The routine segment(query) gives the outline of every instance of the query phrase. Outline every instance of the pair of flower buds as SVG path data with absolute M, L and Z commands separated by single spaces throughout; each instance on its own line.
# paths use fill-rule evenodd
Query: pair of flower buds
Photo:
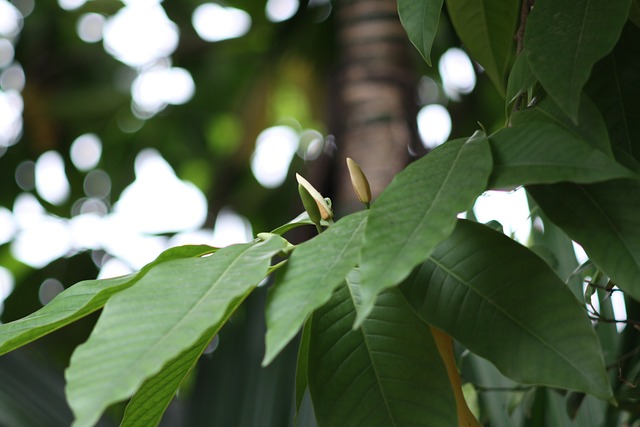
M 322 220 L 331 223 L 333 220 L 333 214 L 330 199 L 324 197 L 304 178 L 298 174 L 295 175 L 299 184 L 298 188 L 301 199 L 311 221 L 315 224 L 320 232 L 320 224 Z M 369 184 L 367 179 L 359 165 L 349 157 L 346 160 L 352 184 L 358 198 L 368 209 L 371 201 L 371 193 Z

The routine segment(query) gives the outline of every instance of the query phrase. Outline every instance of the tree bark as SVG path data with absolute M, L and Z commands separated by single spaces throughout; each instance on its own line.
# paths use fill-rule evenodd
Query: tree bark
M 411 47 L 399 19 L 395 0 L 342 0 L 336 4 L 338 11 L 338 30 L 337 39 L 340 52 L 340 66 L 332 111 L 332 128 L 338 152 L 336 159 L 334 204 L 338 213 L 348 213 L 362 208 L 352 188 L 345 162 L 347 156 L 359 163 L 369 180 L 374 198 L 381 193 L 395 175 L 408 164 L 418 145 L 416 118 L 417 109 L 416 94 L 416 78 L 410 52 Z

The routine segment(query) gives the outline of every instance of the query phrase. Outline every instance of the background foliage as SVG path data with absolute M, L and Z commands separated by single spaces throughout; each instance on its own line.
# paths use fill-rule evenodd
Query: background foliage
M 368 425 L 374 421 L 381 425 L 616 425 L 638 423 L 636 383 L 639 361 L 637 328 L 640 267 L 637 94 L 639 73 L 637 1 L 619 1 L 614 7 L 602 0 L 516 2 L 449 0 L 443 3 L 401 0 L 397 4 L 404 46 L 410 41 L 417 47 L 409 73 L 429 75 L 414 86 L 415 104 L 447 103 L 454 124 L 449 141 L 404 168 L 374 201 L 370 210 L 347 214 L 353 209 L 336 207 L 337 221 L 315 238 L 303 231 L 310 222 L 305 216 L 252 241 L 219 249 L 201 244 L 169 249 L 139 271 L 117 278 L 93 280 L 106 259 L 119 255 L 107 246 L 66 253 L 40 267 L 22 263 L 16 250 L 21 234 L 11 235 L 0 249 L 0 259 L 17 284 L 3 304 L 0 351 L 7 354 L 0 359 L 1 424 L 14 425 L 110 425 L 121 420 L 121 425 Z M 266 20 L 262 3 L 238 2 L 254 21 L 245 36 L 211 45 L 198 38 L 189 21 L 197 3 L 166 4 L 166 12 L 180 29 L 180 42 L 170 60 L 192 74 L 196 89 L 192 99 L 149 112 L 132 103 L 127 86 L 142 69 L 122 66 L 103 49 L 79 40 L 73 22 L 85 12 L 116 15 L 121 3 L 91 2 L 69 11 L 53 4 L 16 3 L 26 16 L 19 37 L 9 34 L 24 73 L 24 134 L 18 143 L 4 148 L 0 172 L 8 185 L 0 197 L 0 206 L 15 206 L 25 192 L 35 194 L 45 211 L 62 219 L 76 215 L 74 204 L 87 196 L 86 171 L 67 168 L 71 195 L 59 203 L 50 201 L 19 169 L 50 149 L 68 157 L 70 143 L 80 134 L 96 131 L 105 145 L 99 166 L 111 178 L 103 215 L 117 213 L 141 149 L 155 147 L 183 179 L 192 181 L 207 197 L 209 213 L 203 225 L 213 228 L 217 214 L 230 206 L 247 217 L 255 231 L 275 229 L 301 210 L 291 178 L 275 190 L 261 187 L 249 167 L 263 128 L 284 123 L 296 131 L 301 143 L 310 135 L 324 135 L 322 156 L 311 159 L 303 149 L 288 167 L 313 177 L 325 195 L 341 194 L 340 173 L 350 128 L 333 123 L 332 107 L 356 108 L 334 100 L 350 88 L 345 57 L 334 55 L 353 17 L 350 3 L 304 2 L 284 23 Z M 510 190 L 525 185 L 534 227 L 524 246 L 502 233 L 501 223 L 475 223 L 473 205 L 485 190 Z M 462 46 L 482 68 L 472 94 L 447 92 L 446 75 L 425 67 L 452 46 Z M 43 307 L 43 283 L 52 277 L 66 286 L 79 281 Z M 627 318 L 619 318 L 611 303 L 613 293 L 623 293 Z M 579 264 L 571 240 L 583 246 L 589 258 Z M 397 18 L 395 12 L 366 15 L 374 22 Z M 12 80 L 5 71 L 2 89 L 8 94 Z M 151 231 L 158 239 L 179 230 Z M 389 158 L 372 146 L 382 165 Z M 273 282 L 261 282 L 275 270 Z

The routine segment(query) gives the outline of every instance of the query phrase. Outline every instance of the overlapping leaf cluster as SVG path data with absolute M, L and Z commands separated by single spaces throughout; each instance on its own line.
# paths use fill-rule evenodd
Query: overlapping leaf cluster
M 171 249 L 136 274 L 114 279 L 81 282 L 65 291 L 41 310 L 19 321 L 0 326 L 0 352 L 6 353 L 101 308 L 101 315 L 88 341 L 76 349 L 66 374 L 68 399 L 78 426 L 94 425 L 108 405 L 130 399 L 121 425 L 156 426 L 168 404 L 206 346 L 244 300 L 272 270 L 277 270 L 266 308 L 266 365 L 303 329 L 296 387 L 299 402 L 308 386 L 320 425 L 479 425 L 464 400 L 449 336 L 495 365 L 502 374 L 519 383 L 556 387 L 589 394 L 603 400 L 613 399 L 601 346 L 583 307 L 553 265 L 501 233 L 476 222 L 458 219 L 485 190 L 525 187 L 547 220 L 545 226 L 580 243 L 597 269 L 618 285 L 629 297 L 640 299 L 640 140 L 640 30 L 629 20 L 632 1 L 583 0 L 576 2 L 538 0 L 532 10 L 520 11 L 520 1 L 446 0 L 449 16 L 462 42 L 506 100 L 507 111 L 517 106 L 505 127 L 490 135 L 479 131 L 470 137 L 449 141 L 402 171 L 369 209 L 342 218 L 314 238 L 294 248 L 280 235 L 297 226 L 314 223 L 306 215 L 249 243 L 220 249 L 196 246 Z M 409 37 L 428 62 L 443 2 L 399 0 L 399 13 Z M 523 17 L 528 17 L 521 39 L 514 38 Z M 276 254 L 287 261 L 272 267 Z

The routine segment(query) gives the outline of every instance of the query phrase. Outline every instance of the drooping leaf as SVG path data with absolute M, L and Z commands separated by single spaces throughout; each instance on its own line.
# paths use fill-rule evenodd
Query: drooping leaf
M 514 62 L 510 73 L 508 79 L 506 94 L 505 98 L 507 106 L 514 102 L 518 96 L 526 92 L 535 84 L 536 80 L 535 76 L 532 72 L 526 58 L 526 54 L 522 51 L 516 58 Z
M 231 304 L 257 286 L 267 273 L 272 256 L 286 247 L 287 242 L 278 235 L 266 241 L 232 246 L 220 250 L 208 257 L 172 260 L 155 266 L 134 286 L 112 297 L 106 305 L 89 339 L 77 348 L 72 356 L 70 366 L 66 372 L 68 401 L 76 417 L 75 426 L 92 425 L 108 405 L 132 396 L 145 380 L 157 374 L 165 364 L 196 343 L 207 330 L 224 318 Z
M 186 377 L 196 364 L 201 355 L 221 328 L 251 292 L 253 288 L 232 302 L 227 308 L 227 312 L 220 321 L 203 333 L 196 343 L 184 350 L 173 359 L 166 363 L 158 373 L 147 379 L 143 383 L 127 405 L 120 427 L 134 427 L 139 426 L 152 427 L 159 424 L 164 412 Z
M 418 0 L 398 0 L 398 11 L 400 20 L 410 40 L 422 56 L 428 65 L 432 66 L 431 57 L 431 49 L 435 38 L 442 7 L 443 0 L 426 1 Z
M 575 253 L 571 239 L 558 227 L 550 221 L 544 213 L 538 207 L 536 203 L 531 196 L 527 193 L 527 202 L 530 208 L 532 220 L 532 229 L 530 241 L 532 245 L 546 248 L 551 254 L 553 258 L 553 263 L 545 260 L 561 279 L 566 282 L 576 270 L 579 266 Z M 582 290 L 582 280 L 580 286 L 580 293 Z M 583 300 L 580 296 L 579 300 Z
M 604 153 L 610 157 L 613 157 L 613 155 L 607 127 L 601 114 L 596 105 L 583 93 L 579 106 L 577 123 L 572 120 L 551 98 L 546 98 L 537 104 L 535 108 L 531 109 L 528 119 L 534 121 L 551 121 L 555 122 L 566 130 L 571 132 L 586 142 L 594 148 Z M 519 118 L 517 115 L 514 119 L 514 123 L 518 122 Z
M 358 313 L 358 323 L 364 319 L 373 306 L 376 296 L 381 290 L 396 285 L 409 275 L 413 268 L 425 260 L 436 245 L 446 238 L 454 228 L 457 214 L 470 209 L 478 195 L 484 191 L 491 168 L 491 156 L 488 142 L 484 134 L 478 132 L 467 140 L 461 139 L 445 143 L 398 174 L 387 188 L 372 205 L 364 235 L 360 264 L 362 280 L 361 292 L 363 309 Z
M 568 236 L 582 245 L 591 260 L 597 264 L 619 287 L 636 299 L 640 298 L 640 180 L 617 180 L 587 185 L 565 183 L 548 186 L 531 186 L 527 189 L 548 217 L 566 232 Z
M 489 360 L 508 377 L 521 383 L 547 385 L 583 391 L 605 399 L 612 397 L 598 341 L 584 310 L 570 291 L 543 261 L 527 249 L 505 236 L 477 223 L 460 219 L 455 230 L 412 275 L 400 288 L 410 304 L 423 319 L 446 332 L 475 353 Z
M 397 289 L 388 290 L 382 293 L 370 315 L 358 329 L 354 330 L 353 325 L 356 315 L 355 302 L 347 286 L 340 286 L 329 301 L 313 314 L 310 350 L 309 371 L 309 384 L 313 403 L 319 424 L 323 426 L 401 426 L 418 425 L 457 426 L 455 400 L 445 367 L 430 333 L 429 326 L 419 319 L 404 300 Z
M 343 218 L 320 235 L 299 245 L 293 252 L 270 292 L 266 308 L 267 329 L 266 338 L 266 352 L 262 365 L 267 365 L 297 333 L 307 318 L 315 309 L 328 301 L 334 289 L 345 280 L 346 275 L 357 263 L 364 227 L 366 223 L 368 211 L 362 211 Z
M 133 396 L 127 406 L 120 427 L 126 427 L 146 426 L 153 427 L 158 426 L 164 412 L 184 379 L 195 365 L 199 357 L 206 348 L 214 334 L 211 331 L 212 327 L 193 345 L 183 351 L 176 357 L 165 364 L 159 372 L 143 382 L 139 389 Z
M 520 1 L 512 0 L 446 0 L 449 15 L 456 32 L 472 57 L 481 64 L 487 74 L 500 93 L 504 96 L 507 77 L 515 56 L 515 43 L 514 39 L 519 15 Z
M 612 2 L 608 0 L 581 0 L 571 1 L 537 0 L 528 18 L 524 40 L 528 61 L 532 70 L 546 91 L 572 119 L 577 120 L 581 92 L 590 75 L 593 65 L 612 50 L 619 37 L 628 15 L 630 0 L 623 0 Z
M 548 119 L 539 107 L 520 112 L 514 117 L 513 126 L 502 129 L 489 137 L 493 157 L 494 165 L 489 185 L 491 188 L 504 189 L 514 188 L 520 185 L 535 183 L 551 183 L 565 181 L 589 183 L 624 177 L 633 177 L 634 173 L 615 162 L 613 158 L 594 148 L 577 135 L 553 120 Z
M 608 129 L 612 144 L 621 151 L 629 155 L 637 161 L 640 161 L 640 105 L 638 101 L 640 97 L 640 51 L 640 28 L 628 23 L 624 28 L 619 41 L 613 52 L 595 65 L 591 78 L 587 85 L 586 89 L 590 96 L 601 112 Z M 618 151 L 615 156 L 622 162 Z
M 152 268 L 161 263 L 176 259 L 197 257 L 216 250 L 208 246 L 181 246 L 166 250 L 154 261 L 145 267 L 139 272 L 119 277 L 107 279 L 82 281 L 74 285 L 57 295 L 54 299 L 41 309 L 24 318 L 5 324 L 0 324 L 0 354 L 4 354 L 54 331 L 79 319 L 103 307 L 106 302 L 114 295 L 133 285 Z

